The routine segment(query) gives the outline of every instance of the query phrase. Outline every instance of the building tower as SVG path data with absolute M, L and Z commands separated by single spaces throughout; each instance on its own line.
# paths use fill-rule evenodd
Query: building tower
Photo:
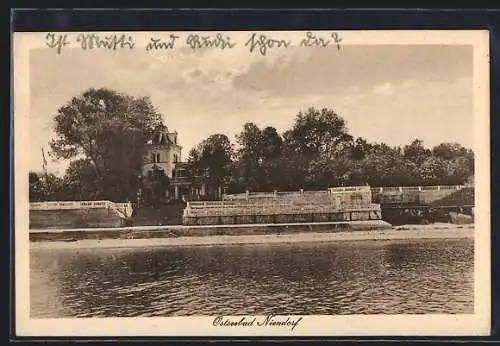
M 177 132 L 169 132 L 166 126 L 153 132 L 150 138 L 146 143 L 143 158 L 142 173 L 145 178 L 155 168 L 163 170 L 167 177 L 172 178 L 172 174 L 176 163 L 180 162 L 182 147 L 177 144 Z

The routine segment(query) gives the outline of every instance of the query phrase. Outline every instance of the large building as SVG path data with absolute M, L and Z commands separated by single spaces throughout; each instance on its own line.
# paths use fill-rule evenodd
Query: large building
M 162 169 L 169 178 L 172 178 L 176 163 L 180 162 L 181 157 L 182 147 L 177 142 L 178 132 L 169 132 L 166 127 L 162 130 L 156 131 L 148 141 L 145 146 L 145 152 L 143 156 L 143 162 L 142 173 L 145 177 L 152 172 L 155 167 Z
M 158 169 L 162 170 L 169 179 L 169 187 L 165 192 L 164 198 L 169 199 L 182 199 L 187 200 L 204 198 L 209 192 L 205 183 L 205 178 L 207 178 L 207 171 L 198 169 L 194 171 L 187 163 L 181 162 L 182 148 L 178 143 L 178 132 L 169 132 L 167 126 L 155 131 L 146 143 L 143 158 L 142 170 L 145 193 L 151 188 L 151 176 L 154 170 Z

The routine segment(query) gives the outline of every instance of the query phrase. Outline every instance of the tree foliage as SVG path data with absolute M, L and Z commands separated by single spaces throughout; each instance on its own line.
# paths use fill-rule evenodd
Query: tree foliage
M 282 136 L 271 126 L 261 130 L 256 124 L 248 123 L 243 126 L 243 131 L 235 137 L 238 145 L 230 178 L 229 192 L 260 191 L 310 189 L 322 189 L 333 186 L 352 185 L 390 186 L 413 185 L 452 185 L 465 183 L 474 174 L 474 155 L 472 151 L 456 143 L 442 143 L 432 148 L 426 148 L 422 140 L 416 139 L 401 147 L 392 147 L 384 143 L 370 143 L 364 138 L 355 138 L 349 134 L 344 119 L 331 109 L 318 109 L 311 108 L 304 112 L 299 112 L 291 129 L 284 132 Z
M 410 185 L 448 185 L 463 184 L 472 180 L 474 173 L 474 152 L 457 143 L 442 143 L 428 149 L 422 140 L 416 138 L 406 145 L 393 147 L 383 143 L 371 143 L 363 137 L 354 138 L 348 131 L 345 120 L 332 109 L 311 109 L 298 113 L 291 128 L 281 134 L 273 127 L 260 128 L 254 123 L 246 123 L 236 138 L 234 147 L 227 135 L 216 133 L 203 140 L 189 152 L 188 165 L 190 177 L 195 182 L 196 172 L 209 172 L 204 181 L 214 192 L 225 186 L 228 192 L 316 189 L 346 185 L 397 186 Z M 56 138 L 50 143 L 53 157 L 73 160 L 63 178 L 31 172 L 29 178 L 30 200 L 67 200 L 106 199 L 118 201 L 135 198 L 136 193 L 141 186 L 140 177 L 144 144 L 154 130 L 164 127 L 161 115 L 147 98 L 136 98 L 107 89 L 89 89 L 60 108 L 55 117 Z M 153 199 L 161 198 L 170 184 L 164 172 L 156 171 L 148 179 L 152 184 Z
M 69 196 L 65 187 L 63 179 L 53 174 L 47 174 L 36 172 L 29 172 L 29 200 L 32 202 L 66 200 L 70 200 Z
M 223 134 L 214 134 L 202 141 L 194 148 L 190 151 L 188 161 L 193 171 L 209 172 L 206 181 L 208 185 L 215 189 L 221 188 L 228 183 L 228 180 L 230 173 L 233 151 L 231 143 L 228 137 Z
M 75 159 L 82 158 L 82 161 L 74 161 L 68 170 L 66 179 L 71 186 L 81 185 L 82 190 L 80 197 L 90 197 L 120 201 L 134 197 L 137 189 L 136 182 L 141 171 L 142 155 L 146 138 L 156 129 L 163 126 L 162 117 L 148 98 L 136 98 L 105 88 L 87 90 L 80 95 L 73 98 L 59 109 L 54 119 L 56 138 L 50 142 L 52 156 L 58 159 Z
M 230 170 L 223 172 L 229 175 L 227 184 L 229 192 L 286 190 L 309 189 L 323 189 L 334 186 L 353 185 L 390 186 L 439 184 L 444 185 L 464 184 L 474 173 L 474 155 L 472 151 L 456 143 L 442 143 L 432 148 L 426 148 L 422 140 L 416 139 L 401 147 L 392 147 L 384 143 L 370 143 L 367 139 L 350 135 L 344 119 L 331 109 L 318 109 L 311 108 L 304 112 L 299 112 L 291 129 L 280 135 L 273 126 L 261 129 L 254 123 L 246 123 L 240 133 L 236 135 L 236 148 Z M 189 155 L 192 161 L 200 162 L 201 152 L 200 146 Z
M 335 150 L 336 146 L 341 143 L 352 141 L 352 136 L 347 133 L 345 120 L 332 110 L 325 108 L 318 110 L 314 108 L 310 108 L 305 112 L 300 111 L 296 117 L 293 128 L 285 133 L 286 145 L 296 153 L 314 155 L 331 149 Z
M 150 185 L 150 189 L 147 190 L 149 195 L 146 195 L 145 198 L 146 203 L 151 204 L 159 204 L 164 200 L 166 192 L 170 186 L 170 181 L 164 170 L 158 167 L 159 166 L 154 166 L 151 171 L 148 172 L 148 176 L 146 177 Z
M 330 109 L 324 108 L 320 110 L 314 108 L 310 108 L 305 112 L 299 112 L 296 117 L 292 129 L 284 133 L 284 150 L 283 154 L 291 165 L 289 165 L 293 182 L 290 187 L 295 189 L 300 188 L 312 189 L 331 183 L 339 183 L 340 180 L 334 177 L 327 177 L 328 172 L 335 168 L 335 165 L 339 165 L 353 145 L 353 137 L 348 133 L 345 121 L 334 111 Z

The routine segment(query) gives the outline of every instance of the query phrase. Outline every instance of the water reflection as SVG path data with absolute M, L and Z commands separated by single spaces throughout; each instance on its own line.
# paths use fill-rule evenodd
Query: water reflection
M 66 250 L 31 250 L 31 312 L 33 317 L 98 316 L 159 316 L 237 314 L 326 314 L 473 313 L 473 243 L 469 240 L 420 240 L 411 242 L 391 241 L 367 241 L 363 242 L 294 244 L 169 248 Z

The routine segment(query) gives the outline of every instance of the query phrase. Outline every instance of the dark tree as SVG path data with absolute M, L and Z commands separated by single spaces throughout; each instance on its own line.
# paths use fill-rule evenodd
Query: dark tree
M 51 143 L 52 155 L 58 158 L 69 159 L 83 156 L 85 160 L 85 170 L 90 167 L 94 173 L 91 186 L 86 187 L 96 189 L 93 194 L 102 198 L 119 201 L 135 196 L 136 191 L 131 190 L 132 183 L 140 174 L 142 162 L 142 155 L 146 138 L 157 128 L 163 125 L 161 115 L 152 104 L 148 98 L 136 98 L 105 88 L 87 90 L 80 95 L 72 99 L 60 108 L 54 118 L 56 137 Z
M 227 185 L 229 179 L 233 153 L 231 144 L 227 136 L 222 134 L 214 134 L 201 142 L 192 150 L 190 152 L 188 161 L 194 170 L 208 171 L 208 176 L 206 180 L 209 186 L 216 191 L 222 191 L 223 186 Z
M 284 134 L 285 144 L 285 149 L 284 153 L 290 161 L 294 163 L 293 172 L 294 179 L 297 183 L 298 187 L 313 189 L 322 187 L 326 184 L 334 183 L 337 179 L 333 177 L 330 179 L 325 176 L 332 167 L 329 168 L 324 165 L 329 165 L 332 160 L 338 162 L 344 154 L 346 150 L 352 146 L 353 138 L 347 131 L 345 120 L 333 110 L 325 108 L 318 110 L 314 108 L 310 108 L 305 112 L 299 112 L 295 120 L 293 128 Z M 319 175 L 324 177 L 319 179 L 315 172 L 316 168 L 320 170 Z

